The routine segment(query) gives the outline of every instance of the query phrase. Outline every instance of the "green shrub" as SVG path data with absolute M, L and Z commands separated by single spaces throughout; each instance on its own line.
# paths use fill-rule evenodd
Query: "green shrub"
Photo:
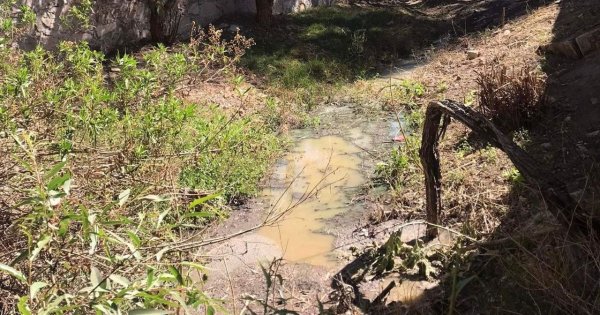
M 0 223 L 2 251 L 0 255 L 0 300 L 6 310 L 29 314 L 37 313 L 122 314 L 132 310 L 191 308 L 203 307 L 207 313 L 214 313 L 222 304 L 202 294 L 202 277 L 192 280 L 191 273 L 205 274 L 205 269 L 192 259 L 192 252 L 203 246 L 200 235 L 186 242 L 184 236 L 226 215 L 226 200 L 251 195 L 280 143 L 260 112 L 244 115 L 208 104 L 189 103 L 177 95 L 181 88 L 202 81 L 224 79 L 235 74 L 236 63 L 252 42 L 238 35 L 229 41 L 221 40 L 221 33 L 212 28 L 200 33 L 188 44 L 168 48 L 161 46 L 132 55 L 120 55 L 110 59 L 101 53 L 90 49 L 86 43 L 61 43 L 57 52 L 37 48 L 29 53 L 0 44 L 0 165 L 10 166 L 0 171 Z

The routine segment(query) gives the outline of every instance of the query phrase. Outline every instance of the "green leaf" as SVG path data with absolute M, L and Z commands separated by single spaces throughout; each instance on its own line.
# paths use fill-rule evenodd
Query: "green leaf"
M 29 259 L 30 261 L 34 261 L 35 259 L 39 254 L 52 239 L 53 238 L 49 235 L 45 235 L 38 241 L 34 250 L 33 250 Z
M 127 189 L 123 191 L 118 195 L 118 202 L 119 206 L 123 206 L 127 201 L 130 195 L 131 191 L 130 189 Z
M 18 310 L 21 315 L 31 315 L 31 312 L 28 305 L 27 306 L 28 298 L 27 296 L 21 296 L 23 297 L 19 298 L 19 301 L 17 305 Z
M 150 268 L 148 268 L 147 271 L 146 285 L 147 289 L 149 289 L 153 286 L 154 282 L 154 269 Z
M 129 315 L 162 315 L 171 314 L 172 312 L 164 310 L 148 309 L 137 309 L 129 312 Z
M 187 207 L 191 209 L 203 204 L 207 202 L 220 196 L 220 193 L 216 193 L 214 194 L 208 195 L 197 199 L 190 203 L 191 204 Z
M 179 284 L 182 285 L 184 284 L 183 278 L 181 274 L 177 268 L 173 266 L 169 266 L 168 269 L 170 273 L 174 276 Z
M 185 313 L 185 314 L 189 314 L 187 310 L 187 304 L 185 300 L 177 291 L 173 290 L 172 289 L 169 293 L 169 296 L 178 302 L 180 306 L 181 306 Z
M 30 299 L 33 300 L 39 291 L 43 288 L 49 285 L 47 284 L 49 283 L 41 282 L 35 282 L 31 285 L 30 290 Z
M 167 307 L 176 308 L 177 304 L 169 300 L 166 300 L 160 293 L 154 294 L 149 293 L 141 291 L 135 294 L 135 296 L 140 298 L 144 300 L 145 303 L 152 305 L 162 305 Z
M 209 315 L 213 315 L 215 314 L 215 310 L 213 306 L 209 305 L 207 305 L 206 308 L 206 314 Z
M 69 226 L 72 220 L 70 217 L 69 217 L 62 219 L 59 224 L 58 235 L 61 237 L 65 236 L 69 229 Z
M 130 239 L 135 247 L 135 248 L 139 248 L 141 245 L 141 239 L 134 233 L 130 231 L 127 231 L 127 233 Z
M 27 281 L 24 275 L 19 271 L 7 265 L 0 263 L 0 271 L 7 273 L 12 276 L 21 281 L 25 283 Z
M 44 173 L 43 179 L 46 180 L 50 179 L 51 178 L 55 175 L 65 166 L 67 162 L 65 161 L 57 164 L 50 170 L 45 174 Z
M 53 178 L 47 185 L 47 189 L 50 190 L 56 190 L 60 187 L 67 181 L 71 178 L 71 175 L 69 174 L 65 174 L 65 175 L 58 177 Z
M 56 311 L 59 307 L 59 306 L 65 299 L 69 299 L 73 298 L 73 296 L 69 294 L 65 294 L 63 295 L 57 296 L 49 302 L 45 308 L 45 310 L 50 310 L 54 312 L 60 313 Z M 41 312 L 41 314 L 46 314 L 51 313 L 53 312 Z
M 142 259 L 140 251 L 138 251 L 136 247 L 131 243 L 126 241 L 118 235 L 108 230 L 104 230 L 106 232 L 112 236 L 112 238 L 108 238 L 108 239 L 121 244 L 125 245 L 129 248 L 132 253 L 133 256 L 138 260 Z

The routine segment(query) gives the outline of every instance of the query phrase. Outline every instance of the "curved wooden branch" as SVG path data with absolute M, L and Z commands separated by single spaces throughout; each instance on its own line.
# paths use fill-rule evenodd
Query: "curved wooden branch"
M 600 220 L 589 215 L 569 194 L 564 183 L 555 177 L 547 170 L 541 167 L 539 163 L 504 134 L 482 115 L 467 106 L 451 100 L 431 102 L 427 108 L 420 151 L 420 156 L 425 175 L 427 221 L 439 225 L 439 215 L 441 211 L 441 176 L 439 159 L 438 144 L 444 133 L 449 117 L 453 118 L 470 128 L 474 132 L 483 140 L 505 152 L 525 179 L 539 188 L 548 206 L 548 209 L 566 229 L 570 232 L 587 236 L 592 236 L 600 232 Z M 436 237 L 437 229 L 429 228 L 427 232 L 428 237 Z M 444 122 L 441 117 L 445 117 Z

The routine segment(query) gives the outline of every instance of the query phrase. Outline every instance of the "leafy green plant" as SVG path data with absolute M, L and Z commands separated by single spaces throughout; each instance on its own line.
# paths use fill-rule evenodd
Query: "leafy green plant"
M 471 106 L 475 104 L 478 92 L 476 90 L 472 90 L 464 96 L 464 104 L 467 106 Z
M 182 182 L 185 186 L 197 188 L 203 190 L 222 190 L 230 200 L 239 200 L 256 193 L 256 185 L 263 175 L 269 163 L 277 153 L 280 143 L 277 137 L 270 133 L 268 126 L 259 126 L 250 117 L 238 120 L 232 120 L 224 115 L 220 114 L 213 108 L 213 113 L 207 116 L 212 118 L 208 120 L 200 121 L 195 125 L 198 134 L 207 135 L 199 140 L 199 145 L 207 148 L 209 153 L 201 155 L 182 171 Z M 217 129 L 219 133 L 211 135 Z
M 65 15 L 61 16 L 61 21 L 63 25 L 72 29 L 77 28 L 78 31 L 83 30 L 88 30 L 92 28 L 91 18 L 93 13 L 94 5 L 94 0 L 75 0 L 70 6 L 68 11 Z
M 514 185 L 518 186 L 523 184 L 524 183 L 524 179 L 520 172 L 515 168 L 511 168 L 511 169 L 506 171 L 502 174 L 505 179 Z
M 349 48 L 350 52 L 355 55 L 359 56 L 363 54 L 365 50 L 365 44 L 367 40 L 366 34 L 366 30 L 364 29 L 360 29 L 353 32 L 352 31 L 351 38 L 351 44 Z
M 475 150 L 471 144 L 468 139 L 465 138 L 460 140 L 458 144 L 456 146 L 456 154 L 461 158 L 463 158 L 468 155 L 473 153 Z
M 498 160 L 498 153 L 497 149 L 491 146 L 488 146 L 480 150 L 481 154 L 481 155 L 486 162 L 491 163 L 496 163 Z
M 374 271 L 378 276 L 395 270 L 402 272 L 408 271 L 414 268 L 421 275 L 428 278 L 436 273 L 437 271 L 430 261 L 430 257 L 436 252 L 427 250 L 421 240 L 417 240 L 413 246 L 407 244 L 401 241 L 401 235 L 402 231 L 398 231 L 391 234 L 389 238 L 376 255 L 373 265 Z
M 197 285 L 192 282 L 190 276 L 192 270 L 205 271 L 201 264 L 185 260 L 186 254 L 164 251 L 164 242 L 170 242 L 170 234 L 185 222 L 186 218 L 196 217 L 166 206 L 171 200 L 167 197 L 129 189 L 122 191 L 112 203 L 86 206 L 77 202 L 77 185 L 67 160 L 59 162 L 50 169 L 45 169 L 39 164 L 36 144 L 28 133 L 13 135 L 14 140 L 27 157 L 19 162 L 26 172 L 22 180 L 30 180 L 33 185 L 31 189 L 22 189 L 24 199 L 19 200 L 14 209 L 24 214 L 10 224 L 7 231 L 12 239 L 19 242 L 8 252 L 3 255 L 3 261 L 8 258 L 10 262 L 0 264 L 0 271 L 10 277 L 4 279 L 18 296 L 17 308 L 21 314 L 43 313 L 98 312 L 105 314 L 118 314 L 130 310 L 135 312 L 203 305 L 208 308 L 218 307 L 218 303 L 204 296 Z M 193 202 L 194 207 L 199 207 L 210 199 L 204 198 Z M 211 214 L 202 208 L 199 213 Z M 157 232 L 161 233 L 162 237 L 156 238 Z
M 412 80 L 404 79 L 397 83 L 393 84 L 391 80 L 381 91 L 384 92 L 384 96 L 388 109 L 396 110 L 400 108 L 406 109 L 406 111 L 409 115 L 416 115 L 423 116 L 419 109 L 418 102 L 421 97 L 423 97 L 426 91 L 425 87 L 419 82 L 414 81 Z M 418 120 L 412 120 L 411 123 L 414 123 L 413 127 L 417 127 Z
M 409 160 L 408 156 L 404 154 L 400 148 L 392 149 L 390 157 L 387 162 L 380 162 L 376 164 L 375 174 L 378 180 L 392 187 L 402 184 L 402 180 L 401 175 L 405 174 L 406 169 L 409 167 Z
M 0 145 L 0 165 L 8 165 L 0 173 L 0 202 L 3 206 L 0 216 L 0 283 L 0 299 L 6 310 L 22 313 L 138 314 L 203 308 L 209 314 L 221 309 L 221 303 L 206 296 L 202 291 L 201 280 L 191 278 L 196 272 L 205 277 L 206 270 L 191 255 L 203 242 L 187 244 L 187 235 L 196 234 L 194 240 L 203 238 L 198 231 L 227 215 L 228 201 L 255 193 L 255 186 L 278 149 L 279 143 L 272 128 L 265 124 L 265 114 L 259 111 L 243 114 L 237 109 L 224 109 L 208 103 L 192 102 L 182 97 L 181 90 L 202 82 L 228 79 L 236 74 L 237 63 L 252 41 L 238 35 L 227 41 L 213 28 L 198 33 L 190 43 L 144 50 L 134 55 L 124 54 L 109 58 L 84 43 L 61 42 L 55 52 L 38 48 L 27 53 L 9 45 L 0 46 Z
M 0 48 L 5 49 L 8 44 L 17 39 L 30 30 L 34 26 L 36 19 L 35 13 L 29 5 L 18 5 L 21 3 L 16 0 L 5 0 L 0 3 Z

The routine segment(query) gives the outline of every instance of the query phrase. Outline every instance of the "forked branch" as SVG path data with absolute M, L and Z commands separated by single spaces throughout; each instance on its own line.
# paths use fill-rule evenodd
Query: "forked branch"
M 591 216 L 568 193 L 565 183 L 561 181 L 517 145 L 481 114 L 462 104 L 451 100 L 431 102 L 427 108 L 423 131 L 420 153 L 421 162 L 425 173 L 426 201 L 427 220 L 432 223 L 439 224 L 439 217 L 442 209 L 441 202 L 441 182 L 440 159 L 438 146 L 451 117 L 468 127 L 479 136 L 478 137 L 505 152 L 515 166 L 528 182 L 538 187 L 547 204 L 548 209 L 569 232 L 585 236 L 596 236 L 600 231 L 600 219 Z M 437 228 L 430 226 L 427 232 L 428 237 L 437 237 Z

